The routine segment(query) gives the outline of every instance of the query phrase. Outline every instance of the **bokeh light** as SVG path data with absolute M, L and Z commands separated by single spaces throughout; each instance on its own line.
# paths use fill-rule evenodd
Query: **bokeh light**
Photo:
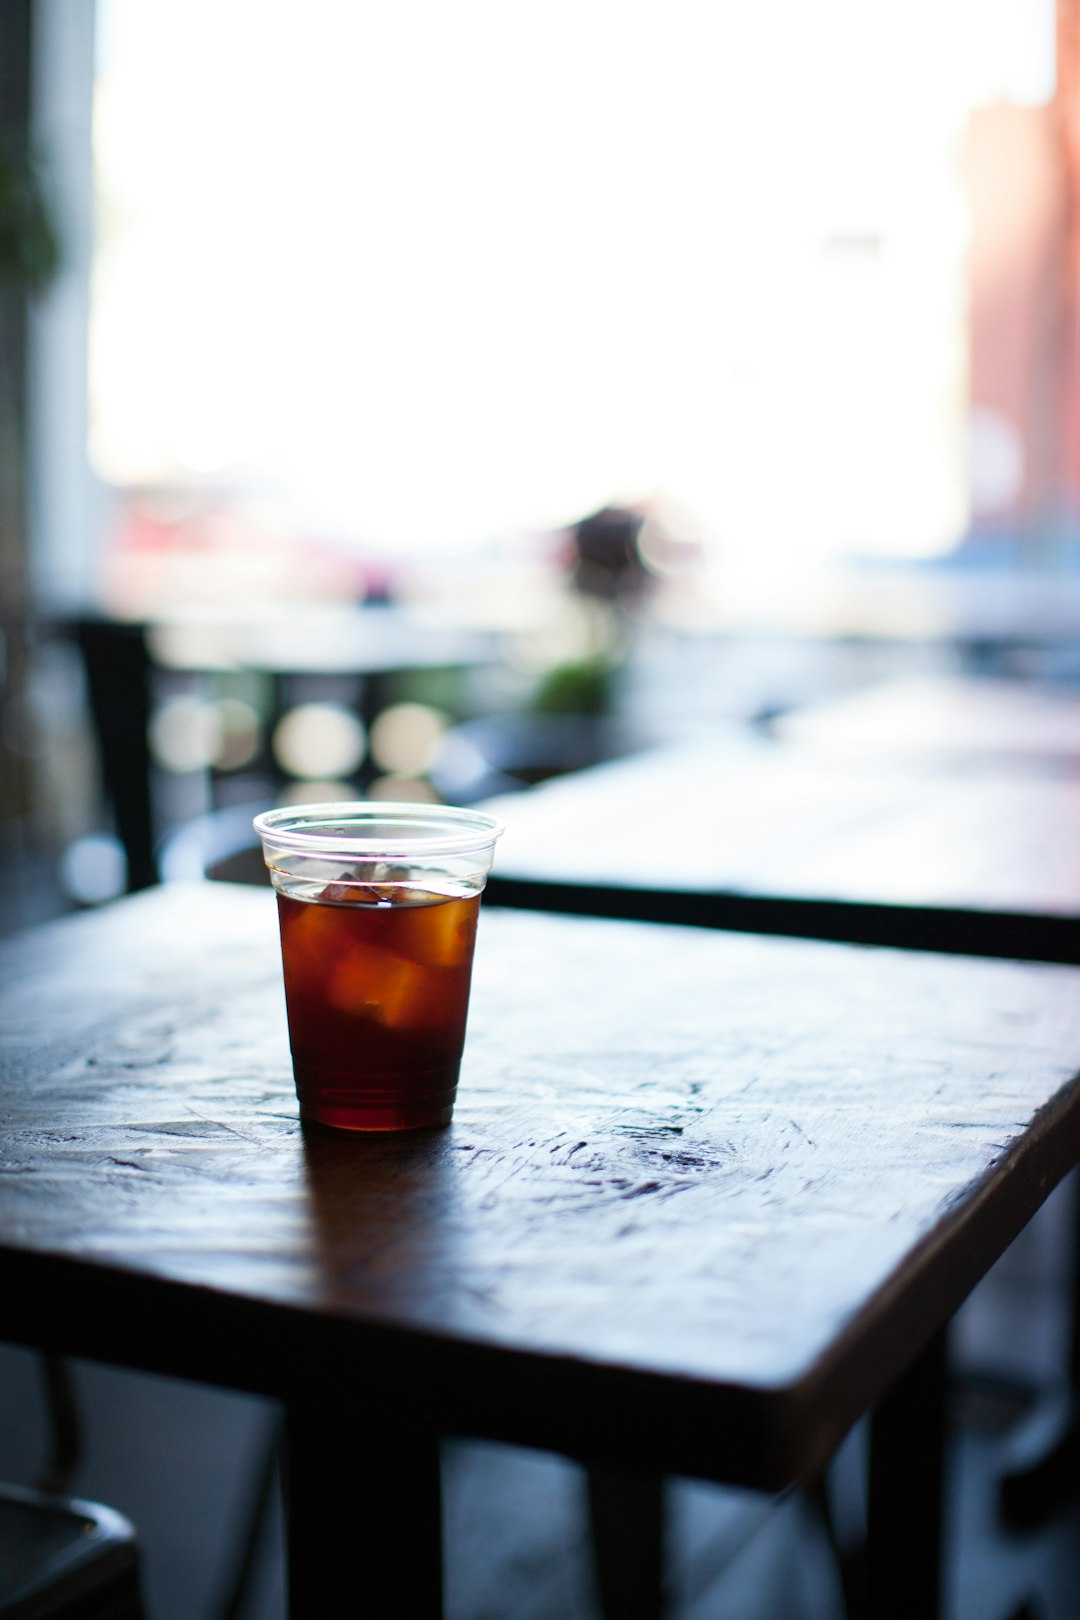
M 78 839 L 68 847 L 61 858 L 59 874 L 62 889 L 74 901 L 85 905 L 98 904 L 116 898 L 125 891 L 127 871 L 125 851 L 117 838 L 105 834 L 89 834 Z
M 365 757 L 367 739 L 364 725 L 357 715 L 339 704 L 310 702 L 298 705 L 287 712 L 275 726 L 272 742 L 273 753 L 280 767 L 292 776 L 307 779 L 347 777 L 357 770 Z
M 207 769 L 219 756 L 222 746 L 222 717 L 217 705 L 192 694 L 167 699 L 158 707 L 151 720 L 149 732 L 151 751 L 156 763 L 175 774 Z
M 260 723 L 258 714 L 252 705 L 238 698 L 226 697 L 218 701 L 217 708 L 220 726 L 220 747 L 214 762 L 221 770 L 238 770 L 251 763 L 260 750 Z
M 381 770 L 388 773 L 419 776 L 428 770 L 448 721 L 447 716 L 430 705 L 407 701 L 390 705 L 382 711 L 372 725 L 370 736 L 370 756 Z

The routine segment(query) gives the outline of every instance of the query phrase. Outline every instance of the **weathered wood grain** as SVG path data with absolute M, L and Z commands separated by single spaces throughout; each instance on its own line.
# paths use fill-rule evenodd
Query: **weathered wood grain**
M 469 1035 L 456 1120 L 446 1131 L 372 1139 L 304 1133 L 296 1120 L 285 1034 L 274 910 L 269 892 L 209 885 L 156 891 L 10 942 L 0 957 L 0 1102 L 6 1127 L 0 1159 L 0 1335 L 288 1396 L 312 1382 L 354 1407 L 374 1387 L 378 1413 L 608 1460 L 774 1486 L 812 1468 L 931 1335 L 1080 1154 L 1080 976 L 1076 970 L 489 910 L 482 915 Z

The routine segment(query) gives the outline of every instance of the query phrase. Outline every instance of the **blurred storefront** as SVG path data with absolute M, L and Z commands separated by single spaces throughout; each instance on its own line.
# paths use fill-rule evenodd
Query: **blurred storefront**
M 22 77 L 6 106 L 32 130 L 59 225 L 60 273 L 19 315 L 28 361 L 20 409 L 27 445 L 5 450 L 23 494 L 5 522 L 5 777 L 4 818 L 51 852 L 117 833 L 102 779 L 85 625 L 138 633 L 147 659 L 149 729 L 132 709 L 164 825 L 283 785 L 276 729 L 297 708 L 329 738 L 326 706 L 353 719 L 353 749 L 327 747 L 348 768 L 294 772 L 294 781 L 424 791 L 431 736 L 463 722 L 533 708 L 616 709 L 650 729 L 758 718 L 893 668 L 961 665 L 1080 680 L 1080 402 L 1076 316 L 1080 276 L 1077 4 L 918 4 L 897 15 L 849 0 L 785 9 L 782 52 L 774 13 L 708 5 L 548 7 L 544 26 L 478 0 L 449 22 L 444 10 L 319 4 L 297 32 L 291 8 L 248 0 L 38 0 L 20 7 Z M 626 565 L 611 593 L 584 587 L 582 537 L 598 512 L 629 512 Z M 377 720 L 403 706 L 430 739 L 401 766 L 380 766 Z M 372 668 L 389 637 L 399 647 L 386 670 Z

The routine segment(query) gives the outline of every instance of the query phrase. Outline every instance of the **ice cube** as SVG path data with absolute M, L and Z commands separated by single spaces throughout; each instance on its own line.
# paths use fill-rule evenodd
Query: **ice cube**
M 392 885 L 384 884 L 360 883 L 344 878 L 342 880 L 330 883 L 324 886 L 320 893 L 320 900 L 332 904 L 381 905 L 390 905 L 394 899 L 394 890 Z
M 282 913 L 282 933 L 283 955 L 287 974 L 292 981 L 317 983 L 324 971 L 324 963 L 335 953 L 341 925 L 339 909 L 326 905 L 297 903 Z
M 471 951 L 475 929 L 476 911 L 475 902 L 454 898 L 410 907 L 406 915 L 402 917 L 397 936 L 397 947 L 417 962 L 433 967 L 456 967 L 467 961 Z
M 338 1010 L 394 1028 L 421 1027 L 430 1021 L 430 976 L 417 963 L 383 951 L 375 952 L 354 949 L 345 953 L 334 962 L 328 978 L 325 992 L 327 1001 Z

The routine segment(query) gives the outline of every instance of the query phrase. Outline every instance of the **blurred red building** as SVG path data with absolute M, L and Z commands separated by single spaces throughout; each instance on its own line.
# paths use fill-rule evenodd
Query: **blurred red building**
M 1057 10 L 1057 80 L 1053 101 L 1043 106 L 992 105 L 975 111 L 970 121 L 968 159 L 971 206 L 970 347 L 970 398 L 974 419 L 989 430 L 975 448 L 990 464 L 974 468 L 975 529 L 1003 527 L 1029 538 L 1048 537 L 1080 519 L 1080 347 L 1077 340 L 1080 303 L 1080 6 L 1076 0 L 1060 0 Z

